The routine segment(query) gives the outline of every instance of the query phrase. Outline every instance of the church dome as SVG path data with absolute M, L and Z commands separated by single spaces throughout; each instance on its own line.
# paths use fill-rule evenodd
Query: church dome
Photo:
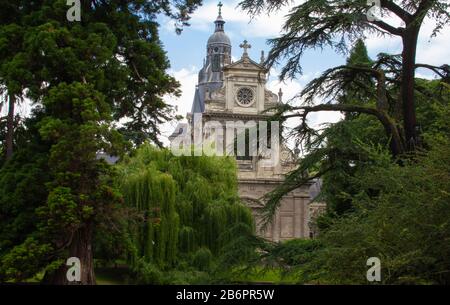
M 219 31 L 218 31 L 214 33 L 213 33 L 208 40 L 208 45 L 215 44 L 225 44 L 231 46 L 231 42 L 229 37 L 223 32 Z

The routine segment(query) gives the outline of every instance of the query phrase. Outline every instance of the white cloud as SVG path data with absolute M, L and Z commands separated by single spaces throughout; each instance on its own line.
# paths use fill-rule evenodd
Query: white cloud
M 374 55 L 378 53 L 383 52 L 391 54 L 396 54 L 401 52 L 401 40 L 398 36 L 390 37 L 386 35 L 384 36 L 379 35 L 377 36 L 371 36 L 366 39 L 365 42 L 369 52 Z
M 169 103 L 177 107 L 178 109 L 177 113 L 184 116 L 188 112 L 191 110 L 192 102 L 194 96 L 195 90 L 196 85 L 198 80 L 198 68 L 195 66 L 191 66 L 177 71 L 169 71 L 169 73 L 179 81 L 181 85 L 181 89 L 182 93 L 180 97 L 176 98 L 172 97 L 169 101 Z
M 449 46 L 450 38 L 450 26 L 449 24 L 445 27 L 438 33 L 436 37 L 431 38 L 432 32 L 435 26 L 435 22 L 428 19 L 422 27 L 419 37 L 417 52 L 417 62 L 421 63 L 425 63 L 429 64 L 436 65 L 448 64 L 450 56 L 450 50 Z
M 323 124 L 331 123 L 335 123 L 343 119 L 344 115 L 340 112 L 334 111 L 320 111 L 322 112 L 318 112 L 310 113 L 308 116 L 308 122 L 312 128 L 318 129 L 321 128 Z
M 368 49 L 371 51 L 377 52 L 398 53 L 401 49 L 401 40 L 399 37 L 379 34 L 378 35 L 370 34 L 365 41 Z M 395 27 L 404 26 L 401 19 L 393 14 L 381 16 L 380 17 L 383 21 Z
M 282 82 L 279 81 L 279 77 L 280 73 L 276 68 L 271 68 L 269 74 L 269 80 L 267 84 L 268 89 L 276 93 L 278 93 L 280 87 L 283 92 L 283 100 L 288 101 L 295 97 L 304 87 L 306 84 L 314 78 L 320 75 L 319 70 L 314 73 L 307 73 L 300 75 L 295 79 L 289 79 Z
M 242 30 L 240 34 L 246 37 L 270 37 L 278 35 L 285 21 L 285 17 L 293 6 L 303 2 L 298 0 L 292 2 L 292 4 L 284 7 L 279 11 L 269 15 L 265 14 L 256 17 L 252 19 L 247 13 L 238 8 L 238 5 L 241 0 L 235 0 L 231 1 L 226 1 L 223 6 L 222 11 L 222 15 L 225 21 L 231 24 L 236 25 Z M 216 17 L 218 11 L 216 2 L 210 2 L 200 7 L 192 16 L 190 23 L 192 29 L 207 32 L 211 31 L 211 23 Z M 173 31 L 173 22 L 169 23 L 165 23 L 164 28 Z M 226 34 L 230 34 L 228 30 Z
M 272 80 L 267 83 L 267 88 L 273 92 L 277 94 L 278 94 L 280 87 L 283 93 L 283 101 L 286 102 L 290 100 L 296 95 L 303 89 L 303 85 L 299 82 L 295 80 L 290 80 L 283 82 L 281 82 L 277 80 Z
M 450 56 L 450 50 L 449 46 L 450 36 L 449 25 L 443 28 L 440 33 L 438 33 L 436 37 L 431 38 L 432 32 L 436 25 L 435 21 L 429 18 L 426 18 L 422 26 L 419 36 L 417 47 L 416 62 L 425 63 L 435 65 L 441 65 L 447 63 Z M 388 37 L 390 36 L 372 36 L 365 40 L 370 53 L 374 55 L 381 52 L 386 52 L 392 54 L 397 54 L 401 53 L 402 47 L 402 42 L 400 38 L 396 36 Z M 399 21 L 390 17 L 385 20 L 395 26 L 400 26 Z
M 176 97 L 168 95 L 164 97 L 165 101 L 169 104 L 175 106 L 177 110 L 176 114 L 184 117 L 185 119 L 187 113 L 191 111 L 192 102 L 194 97 L 196 85 L 198 80 L 198 68 L 194 66 L 190 66 L 176 71 L 173 70 L 169 71 L 169 74 L 176 78 L 180 83 L 182 92 L 180 97 Z M 169 145 L 168 137 L 172 134 L 177 124 L 176 120 L 171 122 L 168 122 L 161 125 L 160 128 L 162 136 L 160 140 L 166 145 Z

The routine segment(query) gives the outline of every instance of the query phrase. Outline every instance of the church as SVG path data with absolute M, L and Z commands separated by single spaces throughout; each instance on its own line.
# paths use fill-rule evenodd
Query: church
M 267 121 L 274 113 L 269 110 L 283 102 L 283 95 L 280 89 L 277 95 L 266 88 L 266 83 L 268 76 L 268 71 L 264 66 L 264 52 L 258 63 L 249 57 L 248 50 L 252 46 L 245 40 L 240 46 L 243 52 L 239 60 L 232 62 L 232 47 L 231 42 L 225 31 L 225 24 L 219 3 L 219 13 L 217 18 L 214 22 L 215 28 L 214 32 L 208 39 L 206 49 L 206 56 L 203 66 L 198 75 L 198 80 L 191 110 L 187 115 L 188 123 L 180 123 L 174 132 L 169 138 L 172 141 L 181 135 L 192 136 L 191 128 L 197 117 L 201 119 L 203 126 L 211 122 L 244 122 Z M 270 166 L 264 165 L 264 156 L 252 156 L 236 157 L 238 168 L 238 187 L 241 200 L 251 208 L 255 218 L 257 234 L 267 239 L 275 242 L 295 238 L 311 238 L 316 234 L 311 220 L 325 209 L 325 204 L 311 201 L 318 194 L 317 184 L 312 183 L 296 189 L 283 197 L 281 204 L 271 224 L 265 230 L 261 230 L 261 220 L 259 211 L 264 204 L 263 197 L 283 182 L 285 175 L 295 168 L 296 162 L 296 156 L 281 140 L 279 144 L 279 151 L 276 155 L 279 159 Z M 227 138 L 227 129 L 219 134 Z

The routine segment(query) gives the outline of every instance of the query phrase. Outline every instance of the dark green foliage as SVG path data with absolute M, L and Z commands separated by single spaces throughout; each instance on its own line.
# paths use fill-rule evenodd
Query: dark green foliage
M 320 248 L 320 244 L 318 240 L 314 239 L 310 240 L 304 239 L 295 239 L 276 244 L 270 252 L 270 256 L 266 257 L 281 263 L 275 265 L 287 266 L 297 265 L 301 265 L 305 263 L 310 261 L 311 257 L 315 254 L 312 253 Z
M 423 79 L 417 79 L 416 82 L 417 107 L 418 111 L 418 120 L 421 131 L 423 135 L 434 135 L 441 134 L 446 135 L 450 134 L 450 130 L 448 120 L 450 113 L 450 84 L 442 81 L 436 80 L 431 81 Z
M 56 88 L 51 89 L 48 96 L 44 100 L 45 111 L 36 126 L 42 139 L 52 145 L 48 156 L 46 173 L 51 176 L 52 180 L 46 183 L 42 190 L 48 190 L 48 198 L 34 207 L 34 213 L 30 213 L 35 219 L 34 226 L 28 228 L 41 245 L 48 245 L 45 249 L 47 253 L 38 250 L 38 257 L 30 253 L 34 269 L 20 261 L 7 259 L 13 255 L 31 239 L 26 239 L 25 244 L 13 247 L 11 251 L 5 255 L 5 265 L 6 270 L 13 268 L 23 269 L 31 275 L 42 270 L 53 271 L 48 267 L 57 265 L 67 255 L 65 247 L 71 243 L 72 236 L 101 217 L 96 217 L 98 211 L 103 210 L 107 204 L 112 205 L 118 200 L 119 196 L 104 177 L 110 174 L 109 169 L 103 161 L 96 158 L 96 153 L 101 149 L 107 150 L 113 143 L 98 139 L 98 135 L 105 139 L 111 138 L 115 131 L 109 131 L 107 123 L 110 119 L 107 105 L 102 95 L 94 90 L 91 86 L 79 83 L 68 85 L 62 83 Z M 14 281 L 24 279 L 13 276 Z M 25 231 L 23 236 L 27 237 L 29 231 Z M 46 199 L 41 197 L 37 200 Z
M 244 269 L 255 264 L 259 264 L 258 256 L 255 250 L 259 248 L 264 248 L 265 244 L 263 239 L 254 235 L 253 230 L 247 225 L 243 223 L 239 223 L 228 230 L 221 235 L 220 239 L 224 241 L 229 240 L 224 245 L 222 252 L 220 256 L 218 266 L 221 267 L 217 270 L 220 274 L 220 268 L 227 270 L 233 269 L 233 272 L 240 272 L 242 268 Z M 229 274 L 225 274 L 226 277 Z
M 178 20 L 180 26 L 186 25 L 190 15 L 202 1 L 82 1 L 81 22 L 69 22 L 66 17 L 68 6 L 65 0 L 26 1 L 0 1 L 0 91 L 16 97 L 18 102 L 28 97 L 36 107 L 33 115 L 33 124 L 25 132 L 24 141 L 15 140 L 16 150 L 12 159 L 3 166 L 0 187 L 4 191 L 0 196 L 2 219 L 0 258 L 0 280 L 20 281 L 42 271 L 46 271 L 44 280 L 51 283 L 66 284 L 64 267 L 58 268 L 64 260 L 75 255 L 82 261 L 82 284 L 94 284 L 92 249 L 104 248 L 116 241 L 103 239 L 100 248 L 92 245 L 95 228 L 111 234 L 121 221 L 119 209 L 126 215 L 121 203 L 121 196 L 113 182 L 114 170 L 96 156 L 100 152 L 121 156 L 130 145 L 123 140 L 124 135 L 136 143 L 142 143 L 146 138 L 158 144 L 158 124 L 172 118 L 172 109 L 160 98 L 166 94 L 178 94 L 178 82 L 166 73 L 169 64 L 159 38 L 156 17 L 160 12 Z M 123 118 L 131 118 L 126 125 L 127 133 L 119 133 L 113 122 Z M 173 253 L 174 244 L 168 244 L 157 254 L 161 260 L 167 258 L 165 251 Z M 30 251 L 27 256 L 30 261 L 25 263 L 22 256 L 24 251 Z M 29 146 L 28 141 L 43 146 L 39 148 Z M 130 245 L 125 242 L 119 248 L 127 249 Z M 171 236 L 179 236 L 175 230 Z
M 48 195 L 48 191 L 45 185 L 52 178 L 48 166 L 48 145 L 39 138 L 37 129 L 35 126 L 36 120 L 29 119 L 26 124 L 28 128 L 27 135 L 23 134 L 27 141 L 22 143 L 21 149 L 14 154 L 12 159 L 2 166 L 0 170 L 0 220 L 1 224 L 0 229 L 0 281 L 12 278 L 22 280 L 34 275 L 36 271 L 45 260 L 45 254 L 51 249 L 51 245 L 44 243 L 39 243 L 37 236 L 29 236 L 28 233 L 37 231 L 38 217 L 35 211 L 46 199 Z M 28 252 L 25 256 L 17 254 Z
M 162 279 L 163 275 L 157 266 L 153 264 L 148 262 L 143 258 L 139 258 L 135 263 L 131 271 L 135 274 L 135 281 L 141 284 L 162 284 Z
M 415 161 L 402 166 L 392 163 L 386 154 L 373 152 L 377 163 L 356 175 L 353 183 L 359 187 L 360 193 L 352 198 L 352 204 L 357 208 L 355 212 L 335 221 L 332 226 L 319 237 L 326 250 L 318 252 L 313 264 L 323 264 L 324 275 L 317 280 L 344 283 L 366 283 L 364 265 L 367 258 L 374 256 L 381 258 L 383 283 L 433 283 L 448 284 L 450 280 L 449 273 L 449 263 L 450 247 L 447 241 L 450 235 L 449 218 L 450 205 L 449 190 L 450 183 L 449 152 L 450 144 L 448 138 L 433 141 L 433 148 Z
M 28 149 L 20 152 L 6 165 L 0 171 L 0 183 L 1 189 L 0 194 L 1 221 L 0 234 L 2 237 L 0 240 L 0 251 L 2 252 L 23 240 L 23 234 L 34 228 L 37 220 L 34 210 L 39 205 L 41 200 L 47 196 L 47 192 L 45 186 L 45 182 L 49 180 L 49 175 L 47 171 L 47 158 L 46 154 L 35 150 Z
M 267 268 L 282 268 L 290 277 L 294 276 L 299 283 L 322 284 L 367 284 L 366 273 L 368 268 L 366 262 L 369 257 L 378 257 L 381 261 L 382 284 L 448 284 L 450 279 L 449 264 L 450 247 L 448 241 L 450 234 L 449 220 L 450 216 L 450 170 L 449 166 L 450 146 L 449 138 L 438 137 L 437 139 L 427 139 L 433 145 L 430 151 L 419 154 L 413 162 L 405 160 L 402 165 L 392 162 L 387 151 L 366 146 L 361 147 L 371 155 L 372 164 L 360 170 L 350 179 L 350 183 L 359 191 L 356 195 L 345 194 L 354 208 L 352 213 L 330 219 L 327 228 L 314 240 L 294 240 L 267 247 L 262 253 L 261 258 Z
M 361 105 L 374 104 L 374 99 L 370 96 L 375 94 L 375 83 L 370 75 L 361 74 L 354 78 L 344 79 L 345 84 L 342 89 L 342 94 L 338 97 L 338 102 L 344 104 L 357 104 Z M 347 59 L 347 65 L 350 66 L 364 68 L 370 68 L 373 63 L 368 54 L 368 52 L 364 42 L 362 39 L 358 39 L 354 45 Z M 344 114 L 348 117 L 358 115 L 353 113 Z M 373 91 L 369 95 L 367 91 Z
M 196 243 L 195 242 L 194 228 L 188 226 L 184 226 L 180 229 L 179 236 L 179 247 L 182 252 L 190 253 L 193 252 Z
M 367 258 L 380 257 L 382 269 L 382 283 L 435 284 L 445 284 L 449 282 L 448 248 L 449 230 L 449 189 L 450 181 L 448 164 L 449 148 L 449 116 L 450 94 L 447 79 L 433 80 L 416 79 L 415 91 L 417 106 L 417 117 L 420 125 L 422 149 L 411 155 L 397 155 L 388 153 L 389 139 L 376 118 L 357 111 L 346 111 L 344 119 L 337 123 L 327 125 L 318 132 L 301 125 L 293 131 L 304 144 L 307 152 L 296 169 L 288 175 L 283 186 L 274 191 L 264 209 L 268 222 L 277 209 L 279 200 L 284 194 L 314 178 L 322 177 L 323 186 L 317 201 L 327 202 L 327 212 L 316 220 L 321 233 L 316 241 L 295 241 L 272 245 L 259 245 L 261 256 L 258 264 L 262 262 L 269 268 L 281 268 L 300 283 L 357 284 L 366 284 Z M 398 106 L 392 98 L 400 93 L 394 82 L 386 87 L 387 104 L 382 104 L 376 95 L 380 79 L 365 78 L 364 74 L 352 74 L 347 71 L 377 65 L 369 59 L 364 46 L 359 41 L 353 49 L 346 66 L 324 72 L 324 78 L 312 82 L 303 90 L 310 102 L 322 95 L 330 98 L 330 102 L 337 106 L 346 105 L 377 108 L 389 115 L 393 122 L 399 118 Z M 398 69 L 395 58 L 380 53 L 378 69 Z M 393 73 L 392 78 L 399 74 Z
M 54 250 L 51 244 L 44 244 L 32 237 L 28 237 L 25 241 L 16 246 L 9 252 L 2 256 L 1 261 L 2 267 L 0 280 L 8 280 L 13 279 L 16 281 L 22 281 L 32 277 L 36 274 L 36 270 L 41 270 L 43 262 L 47 261 L 48 254 Z M 46 265 L 44 271 L 53 271 L 63 262 L 56 260 L 51 263 Z
M 323 270 L 318 266 L 311 263 L 317 256 L 323 248 L 321 241 L 314 239 L 296 239 L 278 243 L 266 245 L 265 249 L 261 256 L 261 261 L 263 262 L 265 271 L 274 270 L 281 270 L 281 276 L 288 276 L 301 284 L 308 283 L 313 280 L 317 279 L 318 276 L 322 274 Z
M 201 271 L 207 271 L 211 268 L 212 260 L 212 254 L 210 250 L 207 248 L 204 247 L 200 248 L 194 253 L 192 261 L 194 267 Z
M 206 272 L 203 272 L 191 269 L 181 269 L 181 268 L 162 271 L 155 265 L 147 262 L 143 258 L 138 260 L 138 261 L 131 271 L 131 277 L 128 283 L 133 284 L 138 283 L 142 285 L 181 285 L 204 284 L 211 283 L 211 279 Z

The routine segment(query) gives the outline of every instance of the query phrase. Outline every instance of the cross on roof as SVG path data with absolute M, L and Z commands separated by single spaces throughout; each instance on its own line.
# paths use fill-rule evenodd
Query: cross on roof
M 244 40 L 242 44 L 241 43 L 239 47 L 244 49 L 244 55 L 247 55 L 247 50 L 252 47 L 251 46 L 250 43 L 249 45 L 247 40 Z
M 220 0 L 218 4 L 219 10 L 219 17 L 221 14 L 221 10 L 223 5 L 221 1 Z

